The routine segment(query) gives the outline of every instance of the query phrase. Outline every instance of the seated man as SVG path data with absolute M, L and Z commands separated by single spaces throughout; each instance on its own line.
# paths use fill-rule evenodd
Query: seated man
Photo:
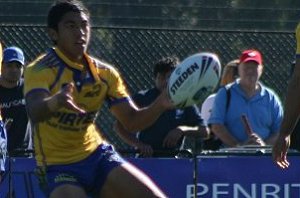
M 135 147 L 139 150 L 141 156 L 146 157 L 173 157 L 176 155 L 182 144 L 184 136 L 208 137 L 208 132 L 199 113 L 197 106 L 193 106 L 182 109 L 174 109 L 166 111 L 158 118 L 156 122 L 149 127 L 139 132 L 137 137 L 134 133 L 127 132 L 117 121 L 115 124 L 115 129 L 119 135 L 126 143 Z M 150 89 L 141 91 L 135 95 L 133 97 L 134 102 L 141 107 L 149 106 L 160 94 L 162 90 L 166 88 L 168 78 L 173 70 L 178 64 L 178 59 L 173 57 L 168 57 L 162 59 L 155 64 L 154 67 L 155 87 Z
M 241 54 L 238 70 L 240 78 L 233 83 L 219 89 L 213 107 L 211 116 L 207 123 L 212 125 L 211 126 L 214 133 L 221 139 L 225 146 L 232 147 L 249 144 L 262 146 L 266 144 L 271 145 L 275 143 L 283 116 L 283 111 L 281 103 L 277 95 L 273 91 L 262 84 L 259 80 L 263 72 L 262 57 L 259 51 L 253 50 L 246 50 Z M 251 133 L 248 132 L 241 118 L 244 114 L 248 118 L 251 128 Z M 231 95 L 228 107 L 226 107 L 226 95 L 229 90 Z

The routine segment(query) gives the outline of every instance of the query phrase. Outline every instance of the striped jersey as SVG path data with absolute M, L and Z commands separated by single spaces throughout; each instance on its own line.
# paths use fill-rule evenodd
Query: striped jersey
M 38 165 L 65 164 L 76 162 L 82 160 L 88 156 L 104 141 L 96 127 L 94 122 L 95 116 L 105 101 L 107 101 L 109 105 L 128 100 L 128 93 L 123 81 L 116 69 L 86 54 L 84 55 L 88 63 L 88 69 L 82 65 L 73 62 L 69 59 L 57 48 L 53 48 L 46 53 L 40 56 L 34 61 L 26 67 L 24 75 L 25 78 L 24 91 L 25 96 L 35 91 L 45 91 L 53 95 L 59 91 L 65 84 L 73 82 L 75 86 L 73 97 L 76 104 L 87 112 L 86 114 L 79 114 L 63 107 L 54 113 L 52 117 L 45 121 L 35 124 L 34 129 L 34 141 L 36 158 Z

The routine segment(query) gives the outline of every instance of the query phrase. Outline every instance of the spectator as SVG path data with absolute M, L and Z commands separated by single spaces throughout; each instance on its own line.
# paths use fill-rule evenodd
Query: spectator
M 115 122 L 115 129 L 123 140 L 128 144 L 137 148 L 141 157 L 175 157 L 175 156 L 182 145 L 184 136 L 207 137 L 208 133 L 202 119 L 196 106 L 192 106 L 184 109 L 175 109 L 164 112 L 152 125 L 145 129 L 140 131 L 138 134 L 129 132 L 122 127 L 119 122 Z M 136 104 L 141 107 L 145 107 L 151 104 L 161 93 L 166 87 L 168 79 L 172 72 L 179 63 L 178 59 L 174 57 L 167 57 L 158 61 L 154 66 L 154 72 L 155 86 L 152 88 L 147 90 L 143 90 L 133 96 L 133 99 Z
M 234 82 L 238 77 L 238 68 L 239 60 L 235 59 L 226 64 L 224 67 L 220 83 L 221 88 L 227 84 Z M 213 93 L 206 98 L 201 107 L 201 115 L 205 122 L 206 125 L 211 113 L 212 109 L 215 98 L 217 93 Z M 204 141 L 203 144 L 203 149 L 206 150 L 218 150 L 220 147 L 222 143 L 214 134 L 215 133 L 210 132 L 210 138 Z M 229 94 L 228 96 L 227 94 L 226 100 L 230 100 Z M 211 130 L 211 128 L 209 125 L 209 130 Z
M 54 46 L 26 67 L 24 75 L 24 88 L 27 111 L 34 128 L 35 157 L 38 165 L 36 172 L 43 190 L 48 197 L 85 197 L 89 196 L 98 197 L 166 197 L 162 191 L 142 172 L 126 161 L 104 140 L 102 134 L 95 125 L 94 119 L 105 101 L 107 101 L 113 115 L 130 131 L 138 131 L 150 125 L 165 111 L 174 107 L 165 90 L 150 106 L 140 109 L 131 101 L 123 81 L 118 71 L 113 67 L 91 56 L 86 53 L 89 43 L 91 28 L 89 11 L 80 1 L 72 0 L 60 0 L 53 4 L 48 13 L 47 20 L 48 32 Z
M 225 86 L 230 90 L 231 97 L 227 108 L 226 105 L 226 88 L 219 89 L 214 104 L 211 117 L 208 122 L 211 126 L 213 131 L 217 137 L 221 139 L 225 146 L 233 147 L 250 144 L 262 146 L 266 144 L 273 145 L 277 137 L 281 121 L 282 121 L 283 111 L 279 98 L 273 91 L 262 84 L 259 80 L 263 72 L 262 57 L 259 51 L 253 50 L 245 50 L 240 57 L 240 62 L 238 69 L 240 78 L 233 83 Z M 248 118 L 254 132 L 250 135 L 248 135 L 241 118 L 245 114 Z
M 24 68 L 25 60 L 23 52 L 20 48 L 16 47 L 9 47 L 4 49 L 0 81 L 0 102 L 1 112 L 3 119 L 7 123 L 6 125 L 8 145 L 8 152 L 13 155 L 16 149 L 24 149 L 29 147 L 31 143 L 31 130 L 27 130 L 28 119 L 25 107 L 25 101 L 23 93 L 23 86 L 24 82 L 22 77 Z

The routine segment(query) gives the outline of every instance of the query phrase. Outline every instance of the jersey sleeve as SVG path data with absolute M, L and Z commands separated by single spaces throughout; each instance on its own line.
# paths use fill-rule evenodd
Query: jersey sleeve
M 29 93 L 33 91 L 39 90 L 40 91 L 45 91 L 49 92 L 50 85 L 53 73 L 50 69 L 45 69 L 47 68 L 41 69 L 36 68 L 36 66 L 32 65 L 34 66 L 29 66 L 25 69 L 24 76 L 24 94 L 25 96 Z
M 300 22 L 297 26 L 296 31 L 296 41 L 297 45 L 296 52 L 296 57 L 299 58 L 300 58 Z
M 117 70 L 113 68 L 110 68 L 109 81 L 108 100 L 110 106 L 116 104 L 120 102 L 127 101 L 130 99 L 129 96 L 126 86 L 123 80 Z

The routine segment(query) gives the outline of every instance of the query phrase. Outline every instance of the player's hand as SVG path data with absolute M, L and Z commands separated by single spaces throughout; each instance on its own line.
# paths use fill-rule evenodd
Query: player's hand
M 284 169 L 289 167 L 289 163 L 287 159 L 287 152 L 290 145 L 290 136 L 285 136 L 279 135 L 279 136 L 273 147 L 272 152 L 273 161 L 280 167 Z
M 167 148 L 171 148 L 175 147 L 183 135 L 183 131 L 181 129 L 177 128 L 174 129 L 170 131 L 169 132 L 165 138 L 163 142 L 163 147 Z
M 72 83 L 68 83 L 70 84 L 67 84 L 57 93 L 50 98 L 52 99 L 49 99 L 48 104 L 49 109 L 54 112 L 55 111 L 63 107 L 74 111 L 80 113 L 86 113 L 86 111 L 78 106 L 75 102 L 72 96 L 74 89 L 74 84 Z
M 140 142 L 137 145 L 136 143 L 136 148 L 139 152 L 140 156 L 145 157 L 151 157 L 153 154 L 153 149 L 150 145 Z

